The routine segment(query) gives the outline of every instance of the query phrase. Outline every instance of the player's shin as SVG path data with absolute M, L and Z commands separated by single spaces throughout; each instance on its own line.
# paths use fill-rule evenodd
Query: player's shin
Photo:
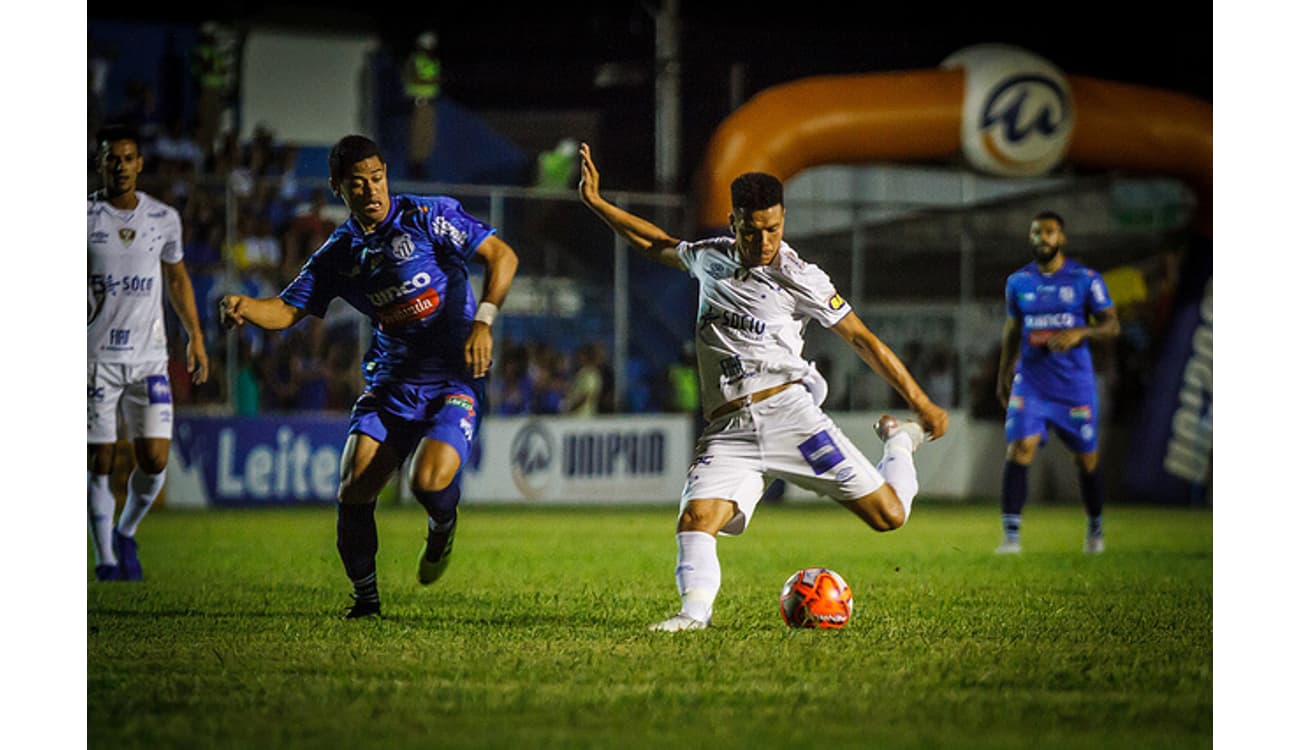
M 1100 469 L 1090 472 L 1080 469 L 1079 476 L 1082 497 L 1088 517 L 1088 537 L 1099 537 L 1102 533 L 1103 483 Z
M 677 533 L 678 553 L 675 573 L 678 589 L 682 602 L 682 611 L 695 620 L 705 623 L 710 622 L 713 604 L 719 590 L 721 581 L 721 570 L 716 548 L 717 540 L 711 533 L 696 531 L 683 531 Z
M 1021 514 L 1027 498 L 1028 482 L 1028 466 L 1009 459 L 1004 465 L 1001 498 L 1002 521 L 1005 541 L 1018 543 L 1021 523 Z
M 111 491 L 109 475 L 94 474 L 88 471 L 88 507 L 89 525 L 94 547 L 97 566 L 115 566 L 117 562 L 112 546 L 113 517 L 115 510 L 115 500 Z
M 909 516 L 913 502 L 919 490 L 919 484 L 914 463 L 910 438 L 904 435 L 897 435 L 886 442 L 882 459 L 876 468 L 894 491 L 903 507 L 904 513 L 904 523 Z
M 456 511 L 461 494 L 460 481 L 454 481 L 442 490 L 427 491 L 413 490 L 413 494 L 418 502 L 424 507 L 429 517 L 431 530 L 436 530 L 453 522 L 456 517 Z
M 374 514 L 376 505 L 372 503 L 339 503 L 338 508 L 337 535 L 337 547 L 346 572 L 353 584 L 358 601 L 378 602 L 378 595 L 375 571 L 378 540 Z
M 165 483 L 165 469 L 157 474 L 147 474 L 137 467 L 131 473 L 128 479 L 128 487 L 127 498 L 117 524 L 118 533 L 128 537 L 134 537 L 141 521 L 150 509 Z

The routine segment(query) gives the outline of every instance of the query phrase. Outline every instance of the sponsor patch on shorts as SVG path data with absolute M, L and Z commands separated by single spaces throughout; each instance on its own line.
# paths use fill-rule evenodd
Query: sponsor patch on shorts
M 464 409 L 470 416 L 474 416 L 474 401 L 472 397 L 461 394 L 452 394 L 447 396 L 445 402 L 447 406 L 458 407 Z
M 148 404 L 168 404 L 172 403 L 172 398 L 168 379 L 166 375 L 150 375 L 146 377 L 146 388 Z
M 802 443 L 798 447 L 806 462 L 814 469 L 815 473 L 820 474 L 827 472 L 844 460 L 844 456 L 827 431 L 821 431 Z
M 1070 419 L 1083 420 L 1090 420 L 1092 416 L 1092 411 L 1090 406 L 1086 405 L 1072 407 L 1069 412 Z
M 1024 405 L 1023 397 L 1019 396 L 1013 396 L 1009 398 L 1008 407 L 1010 409 L 1022 409 Z

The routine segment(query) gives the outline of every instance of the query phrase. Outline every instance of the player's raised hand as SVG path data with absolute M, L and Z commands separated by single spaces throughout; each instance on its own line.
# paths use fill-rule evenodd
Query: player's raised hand
M 219 302 L 220 323 L 228 329 L 244 325 L 243 306 L 247 299 L 244 295 L 224 295 Z
M 580 196 L 584 203 L 590 206 L 596 201 L 600 199 L 599 186 L 599 173 L 594 163 L 589 145 L 584 142 L 579 145 L 580 165 L 580 173 L 579 190 Z

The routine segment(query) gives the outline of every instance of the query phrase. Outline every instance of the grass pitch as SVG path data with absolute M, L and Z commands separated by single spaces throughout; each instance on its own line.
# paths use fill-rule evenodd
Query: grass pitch
M 831 504 L 762 507 L 744 536 L 719 540 L 724 579 L 711 630 L 672 634 L 646 632 L 646 626 L 676 611 L 674 507 L 607 508 L 463 507 L 453 563 L 444 579 L 425 589 L 414 580 L 424 521 L 421 509 L 379 508 L 379 581 L 385 616 L 380 620 L 340 621 L 350 590 L 334 548 L 335 513 L 330 509 L 154 513 L 138 535 L 147 579 L 143 584 L 88 584 L 88 745 L 93 748 L 524 748 L 755 747 L 824 746 L 898 748 L 1186 748 L 1212 745 L 1212 516 L 1207 512 L 1108 508 L 1106 554 L 1082 556 L 1083 514 L 1077 508 L 1028 507 L 1020 558 L 994 557 L 1001 530 L 996 507 L 951 507 L 922 501 L 904 530 L 879 535 Z M 789 631 L 782 625 L 776 598 L 787 575 L 812 564 L 841 572 L 856 594 L 854 618 L 843 631 Z

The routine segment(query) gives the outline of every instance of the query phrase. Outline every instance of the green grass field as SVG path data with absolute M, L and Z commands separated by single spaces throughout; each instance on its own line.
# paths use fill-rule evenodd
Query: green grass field
M 143 584 L 88 584 L 88 731 L 90 748 L 384 747 L 731 748 L 819 746 L 901 748 L 1186 748 L 1212 745 L 1212 517 L 1210 513 L 1116 507 L 1107 511 L 1107 554 L 1082 556 L 1083 512 L 1073 507 L 1028 507 L 1022 557 L 992 556 L 1000 534 L 997 507 L 957 507 L 922 502 L 904 530 L 878 535 L 832 504 L 762 507 L 746 535 L 719 541 L 724 580 L 710 631 L 647 633 L 646 625 L 675 612 L 673 508 L 463 507 L 453 564 L 444 580 L 426 589 L 414 581 L 424 519 L 420 509 L 379 508 L 379 580 L 385 615 L 380 620 L 341 621 L 350 589 L 335 551 L 333 510 L 155 512 L 138 536 L 147 579 Z M 776 604 L 780 586 L 792 571 L 811 564 L 834 568 L 856 592 L 855 617 L 843 631 L 790 631 L 783 626 Z

